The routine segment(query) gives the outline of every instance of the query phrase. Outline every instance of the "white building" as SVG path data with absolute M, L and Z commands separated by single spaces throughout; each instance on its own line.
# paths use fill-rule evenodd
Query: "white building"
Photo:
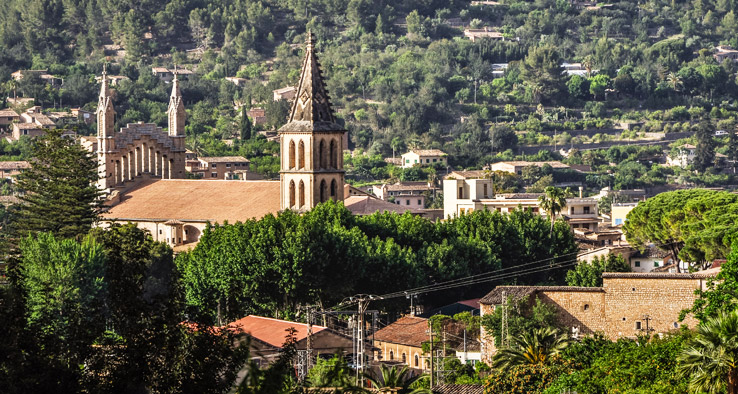
M 402 155 L 402 168 L 410 168 L 416 165 L 427 166 L 437 163 L 443 163 L 444 166 L 447 165 L 447 154 L 440 150 L 436 149 L 432 149 L 422 150 L 414 149 Z

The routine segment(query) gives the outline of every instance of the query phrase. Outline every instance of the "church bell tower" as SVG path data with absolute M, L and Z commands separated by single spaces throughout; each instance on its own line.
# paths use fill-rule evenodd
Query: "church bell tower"
M 345 129 L 336 122 L 318 60 L 314 50 L 314 39 L 312 34 L 308 31 L 305 57 L 303 63 L 300 78 L 288 123 L 279 129 L 281 152 L 280 186 L 281 190 L 281 208 L 302 211 L 306 211 L 327 200 L 344 201 L 344 178 L 342 145 Z

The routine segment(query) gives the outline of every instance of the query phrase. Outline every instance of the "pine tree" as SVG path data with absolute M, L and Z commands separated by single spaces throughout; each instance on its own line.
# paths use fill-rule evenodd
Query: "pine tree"
M 101 192 L 97 187 L 97 164 L 92 155 L 72 139 L 62 137 L 60 130 L 48 130 L 46 135 L 35 140 L 32 149 L 32 167 L 21 174 L 18 178 L 18 187 L 25 192 L 21 199 L 24 203 L 19 212 L 19 219 L 13 224 L 17 235 L 23 236 L 38 232 L 51 232 L 60 238 L 70 238 L 87 233 L 98 217 L 101 200 Z
M 728 158 L 731 162 L 731 165 L 733 169 L 734 173 L 737 165 L 738 159 L 738 132 L 732 131 L 729 137 L 728 150 Z

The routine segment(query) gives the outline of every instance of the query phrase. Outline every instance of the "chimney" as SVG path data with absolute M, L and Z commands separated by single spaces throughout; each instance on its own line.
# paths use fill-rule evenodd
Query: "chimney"
M 583 198 L 583 187 L 581 186 L 579 186 L 579 198 Z

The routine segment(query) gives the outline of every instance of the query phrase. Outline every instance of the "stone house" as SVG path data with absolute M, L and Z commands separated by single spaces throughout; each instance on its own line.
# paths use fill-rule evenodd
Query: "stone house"
M 489 166 L 491 171 L 501 171 L 510 173 L 518 175 L 522 175 L 523 168 L 532 166 L 541 167 L 547 165 L 555 169 L 567 169 L 571 167 L 559 161 L 534 162 L 518 161 L 505 161 L 501 162 L 493 163 Z
M 0 131 L 6 131 L 12 128 L 11 125 L 15 122 L 19 122 L 21 116 L 13 110 L 9 108 L 0 110 Z
M 397 204 L 414 209 L 425 209 L 426 193 L 435 193 L 439 189 L 428 182 L 398 182 L 394 184 L 385 184 L 372 186 L 372 192 L 380 199 L 386 201 L 391 201 Z
M 500 40 L 504 41 L 504 36 L 499 32 L 491 30 L 488 26 L 480 29 L 474 29 L 468 28 L 464 30 L 464 36 L 468 38 L 473 42 L 474 42 L 478 39 L 484 38 L 494 40 Z
M 297 90 L 294 86 L 290 86 L 279 89 L 273 90 L 273 101 L 286 100 L 290 100 L 294 99 Z
M 248 110 L 247 112 L 247 116 L 252 119 L 253 125 L 261 125 L 266 124 L 267 120 L 266 116 L 265 109 L 259 107 L 255 107 Z
M 436 149 L 428 149 L 422 150 L 418 149 L 414 149 L 402 155 L 402 168 L 410 168 L 416 165 L 423 166 L 428 166 L 437 163 L 442 163 L 445 167 L 447 164 L 447 154 L 440 150 Z
M 423 343 L 429 341 L 429 336 L 427 332 L 429 328 L 429 323 L 427 319 L 408 315 L 403 317 L 391 324 L 379 330 L 374 333 L 374 346 L 376 349 L 374 356 L 374 360 L 383 362 L 398 363 L 413 368 L 425 370 L 430 369 L 429 361 L 424 354 L 422 347 Z
M 683 325 L 693 327 L 699 322 L 689 314 L 683 321 L 679 321 L 680 312 L 691 307 L 696 299 L 695 290 L 705 289 L 706 281 L 717 273 L 632 273 L 603 273 L 603 287 L 537 286 L 498 286 L 479 301 L 481 316 L 492 313 L 503 305 L 505 299 L 514 300 L 526 299 L 529 306 L 537 298 L 543 303 L 553 306 L 556 311 L 557 323 L 564 328 L 571 336 L 590 335 L 599 332 L 613 340 L 624 337 L 630 338 L 646 333 L 661 334 L 677 329 Z M 482 328 L 482 360 L 489 361 L 496 351 L 493 335 Z
M 195 173 L 202 173 L 202 179 L 234 179 L 235 177 L 236 171 L 249 171 L 250 160 L 240 156 L 225 156 L 223 157 L 200 157 L 196 159 L 197 167 L 193 167 L 188 171 Z
M 22 171 L 31 167 L 30 163 L 27 161 L 0 161 L 0 176 L 5 179 L 11 179 L 22 172 Z

